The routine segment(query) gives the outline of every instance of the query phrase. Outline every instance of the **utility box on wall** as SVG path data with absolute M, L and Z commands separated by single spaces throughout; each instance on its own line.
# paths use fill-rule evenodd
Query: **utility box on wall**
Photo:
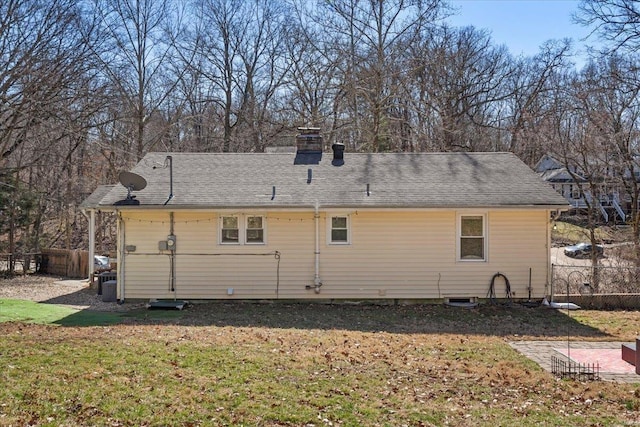
M 158 242 L 158 249 L 161 251 L 166 251 L 168 250 L 175 251 L 176 247 L 176 236 L 174 235 L 167 235 L 167 240 Z
M 175 250 L 176 248 L 176 236 L 172 234 L 167 236 L 167 243 L 166 241 L 169 250 Z

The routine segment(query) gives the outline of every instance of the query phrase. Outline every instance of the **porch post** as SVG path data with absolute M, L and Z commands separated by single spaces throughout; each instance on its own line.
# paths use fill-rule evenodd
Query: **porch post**
M 93 277 L 95 270 L 94 258 L 95 252 L 95 210 L 91 209 L 89 212 L 89 223 L 88 232 L 89 236 L 88 251 L 88 279 L 91 286 L 93 283 Z

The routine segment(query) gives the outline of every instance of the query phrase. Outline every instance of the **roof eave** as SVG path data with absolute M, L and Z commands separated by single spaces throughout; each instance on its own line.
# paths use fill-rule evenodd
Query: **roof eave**
M 86 208 L 95 210 L 108 211 L 120 211 L 124 210 L 133 211 L 169 211 L 181 210 L 185 211 L 202 210 L 214 210 L 218 211 L 239 210 L 273 210 L 306 211 L 317 207 L 325 209 L 347 209 L 370 210 L 465 210 L 473 209 L 494 210 L 566 210 L 572 207 L 568 204 L 526 204 L 476 205 L 441 205 L 441 206 L 385 204 L 374 205 L 364 204 L 334 204 L 336 203 L 322 204 L 317 204 L 284 205 L 174 205 L 170 204 L 164 205 L 102 205 Z

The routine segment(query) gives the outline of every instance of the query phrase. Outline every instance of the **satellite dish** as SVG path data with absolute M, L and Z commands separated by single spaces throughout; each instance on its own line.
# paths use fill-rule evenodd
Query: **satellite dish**
M 127 189 L 127 195 L 126 199 L 121 200 L 115 203 L 115 205 L 138 205 L 140 202 L 130 193 L 133 191 L 139 191 L 145 188 L 147 184 L 146 180 L 141 176 L 131 172 L 124 171 L 119 174 L 119 180 L 122 185 Z
M 141 176 L 131 172 L 126 171 L 122 171 L 119 175 L 119 180 L 122 185 L 130 191 L 139 191 L 145 188 L 147 184 L 146 180 Z

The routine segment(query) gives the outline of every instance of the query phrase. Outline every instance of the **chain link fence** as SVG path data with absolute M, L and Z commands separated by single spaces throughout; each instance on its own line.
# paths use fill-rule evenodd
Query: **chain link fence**
M 631 265 L 598 265 L 594 266 L 560 265 L 552 265 L 550 294 L 552 301 L 561 302 L 573 302 L 584 308 L 607 308 L 611 309 L 620 308 L 640 308 L 640 267 Z

